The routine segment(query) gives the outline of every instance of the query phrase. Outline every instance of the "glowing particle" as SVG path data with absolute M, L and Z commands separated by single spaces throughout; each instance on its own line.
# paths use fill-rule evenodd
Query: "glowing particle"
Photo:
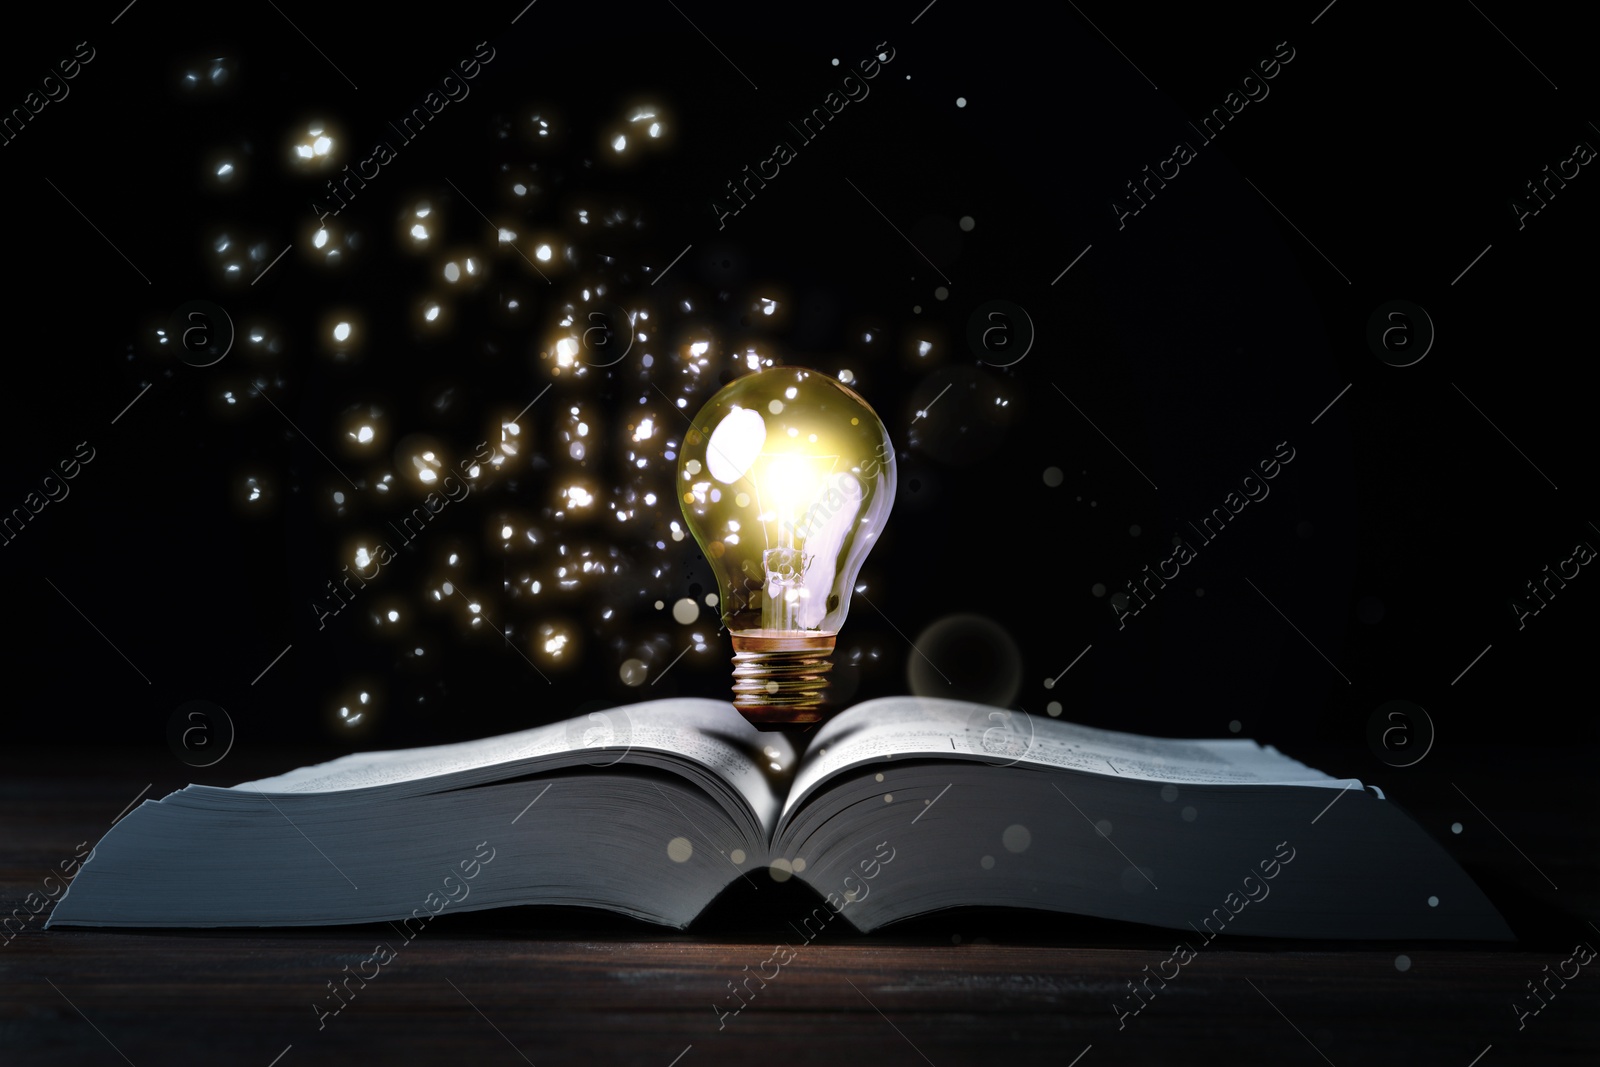
M 639 686 L 644 682 L 648 674 L 648 667 L 642 660 L 631 658 L 622 663 L 619 670 L 619 675 L 623 684 L 630 686 Z

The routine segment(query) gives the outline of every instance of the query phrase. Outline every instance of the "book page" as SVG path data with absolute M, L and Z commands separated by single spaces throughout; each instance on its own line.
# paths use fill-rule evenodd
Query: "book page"
M 1082 726 L 1047 717 L 959 701 L 905 696 L 882 698 L 857 705 L 826 723 L 805 753 L 784 810 L 785 816 L 827 777 L 845 769 L 882 759 L 933 758 L 977 761 L 999 766 L 1053 767 L 1154 782 L 1231 785 L 1295 784 L 1344 788 L 1353 780 L 1334 778 L 1248 739 L 1187 740 L 1158 738 Z
M 359 753 L 231 787 L 235 791 L 304 794 L 414 785 L 406 794 L 426 792 L 526 773 L 528 762 L 579 763 L 599 766 L 670 762 L 694 764 L 729 784 L 768 827 L 795 764 L 793 748 L 781 735 L 757 733 L 729 704 L 704 699 L 678 698 L 614 707 L 562 722 L 478 740 L 409 749 Z M 449 778 L 429 786 L 430 779 Z

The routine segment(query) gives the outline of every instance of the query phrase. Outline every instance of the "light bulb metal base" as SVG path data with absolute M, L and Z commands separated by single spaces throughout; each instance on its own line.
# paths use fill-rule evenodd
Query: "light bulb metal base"
M 732 632 L 734 707 L 750 722 L 759 726 L 818 723 L 827 717 L 830 709 L 826 706 L 827 674 L 832 668 L 831 657 L 838 633 L 834 632 L 756 629 Z

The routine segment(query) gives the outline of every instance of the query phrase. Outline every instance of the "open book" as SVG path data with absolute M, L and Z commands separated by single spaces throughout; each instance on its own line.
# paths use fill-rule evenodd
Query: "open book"
M 383 921 L 423 923 L 438 913 L 532 904 L 587 905 L 683 929 L 734 880 L 799 879 L 861 932 L 907 917 L 961 905 L 1016 906 L 1124 920 L 1196 932 L 1315 938 L 1513 939 L 1499 913 L 1441 846 L 1375 788 L 1331 777 L 1250 740 L 1167 740 L 1096 729 L 950 700 L 893 696 L 856 705 L 822 725 L 801 753 L 779 734 L 758 733 L 728 703 L 678 698 L 637 704 L 499 737 L 418 749 L 358 754 L 230 788 L 193 785 L 138 806 L 104 835 L 53 912 L 48 925 L 201 927 L 315 925 Z

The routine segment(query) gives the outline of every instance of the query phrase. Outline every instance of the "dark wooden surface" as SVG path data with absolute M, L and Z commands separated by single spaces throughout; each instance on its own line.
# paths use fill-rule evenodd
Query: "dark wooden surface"
M 320 1029 L 312 1006 L 332 980 L 394 934 L 385 925 L 280 931 L 42 931 L 43 914 L 0 950 L 0 1064 L 76 1065 L 473 1063 L 626 1064 L 691 1067 L 711 1062 L 822 1064 L 1130 1063 L 1411 1064 L 1596 1064 L 1600 1052 L 1600 963 L 1584 969 L 1520 1030 L 1511 1006 L 1582 938 L 1599 945 L 1594 774 L 1583 753 L 1548 751 L 1508 754 L 1484 749 L 1438 755 L 1433 766 L 1373 774 L 1371 758 L 1296 756 L 1381 785 L 1441 839 L 1489 892 L 1524 939 L 1514 946 L 1216 941 L 1120 1030 L 1112 1007 L 1132 980 L 1170 954 L 1172 933 L 1033 913 L 952 912 L 866 937 L 830 930 L 798 953 L 741 1014 L 719 1021 L 714 1008 L 746 965 L 755 971 L 778 941 L 799 941 L 786 921 L 816 903 L 801 887 L 772 885 L 758 895 L 730 889 L 689 933 L 668 931 L 581 909 L 522 909 L 440 916 Z M 252 754 L 194 773 L 165 753 L 0 752 L 0 903 L 9 914 L 81 840 L 95 841 L 136 793 L 157 797 L 192 780 L 228 784 L 310 761 L 315 753 Z

